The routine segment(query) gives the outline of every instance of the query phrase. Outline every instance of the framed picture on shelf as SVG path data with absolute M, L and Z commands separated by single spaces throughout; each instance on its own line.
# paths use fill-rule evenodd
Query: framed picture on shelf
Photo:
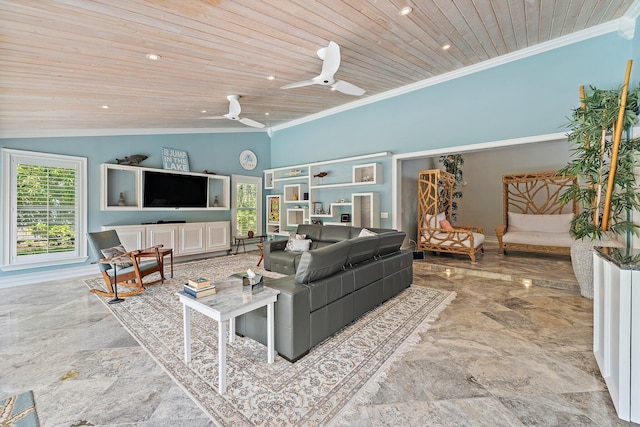
M 313 213 L 316 214 L 325 214 L 324 210 L 323 209 L 323 203 L 321 202 L 313 202 Z

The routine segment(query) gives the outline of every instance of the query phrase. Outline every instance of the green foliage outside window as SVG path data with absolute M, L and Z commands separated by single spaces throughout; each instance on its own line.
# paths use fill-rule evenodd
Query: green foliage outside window
M 57 167 L 50 167 L 26 164 L 19 164 L 17 168 L 17 252 L 18 256 L 59 252 L 75 251 L 75 243 L 76 177 L 74 169 Z
M 259 230 L 257 230 L 257 186 L 253 184 L 238 184 L 236 188 L 236 206 L 237 210 L 236 217 L 236 235 L 247 235 L 247 231 L 253 231 L 257 234 L 259 234 Z

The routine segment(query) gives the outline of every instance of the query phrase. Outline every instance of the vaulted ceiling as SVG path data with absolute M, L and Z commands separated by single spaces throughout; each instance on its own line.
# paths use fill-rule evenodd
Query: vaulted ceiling
M 622 18 L 632 5 L 633 0 L 268 0 L 0 0 L 0 129 L 4 133 L 75 130 L 160 129 L 255 129 L 233 120 L 201 120 L 201 116 L 219 116 L 229 111 L 228 95 L 240 95 L 241 116 L 272 127 L 387 92 Z M 333 40 L 341 47 L 341 64 L 334 78 L 356 84 L 367 92 L 358 98 L 317 85 L 284 90 L 281 86 L 316 77 L 324 64 L 315 52 Z M 413 7 L 408 15 L 399 14 L 403 6 Z M 160 55 L 159 61 L 147 59 L 148 54 Z

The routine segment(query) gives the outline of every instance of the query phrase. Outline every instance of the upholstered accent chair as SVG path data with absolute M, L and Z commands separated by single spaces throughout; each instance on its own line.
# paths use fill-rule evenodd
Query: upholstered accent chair
M 159 272 L 159 279 L 145 284 L 147 285 L 163 283 L 165 279 L 162 267 L 163 263 L 159 251 L 160 245 L 141 250 L 125 251 L 115 230 L 109 230 L 100 232 L 86 233 L 94 260 L 98 265 L 106 284 L 108 292 L 92 288 L 91 292 L 103 296 L 115 296 L 115 285 L 135 288 L 127 292 L 118 292 L 118 296 L 124 297 L 134 295 L 144 290 L 143 278 L 156 272 Z
M 417 251 L 424 251 L 441 252 L 468 255 L 472 263 L 476 263 L 476 255 L 479 251 L 484 252 L 483 245 L 485 238 L 481 227 L 452 225 L 452 214 L 453 190 L 455 179 L 454 175 L 445 171 L 434 169 L 419 171 L 418 182 L 418 220 Z

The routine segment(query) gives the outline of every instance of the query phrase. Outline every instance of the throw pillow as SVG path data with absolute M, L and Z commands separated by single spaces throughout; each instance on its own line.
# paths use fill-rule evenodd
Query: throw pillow
M 102 249 L 101 252 L 105 258 L 114 258 L 128 253 L 122 245 L 119 245 L 114 247 Z M 134 264 L 130 258 L 123 258 L 115 264 L 117 269 L 122 269 L 127 268 L 132 266 Z
M 359 237 L 374 236 L 375 236 L 378 234 L 374 232 L 365 228 L 363 228 L 359 234 L 358 238 Z
M 449 221 L 445 219 L 439 222 L 441 228 L 444 229 L 450 230 L 453 229 L 453 228 Z
M 294 252 L 301 252 L 308 251 L 310 247 L 311 241 L 310 239 L 304 239 L 302 240 L 293 240 L 292 242 L 292 246 L 291 251 Z
M 289 238 L 285 247 L 285 251 L 293 251 L 293 242 L 296 240 L 305 240 L 306 238 L 306 234 L 299 234 L 291 233 Z

